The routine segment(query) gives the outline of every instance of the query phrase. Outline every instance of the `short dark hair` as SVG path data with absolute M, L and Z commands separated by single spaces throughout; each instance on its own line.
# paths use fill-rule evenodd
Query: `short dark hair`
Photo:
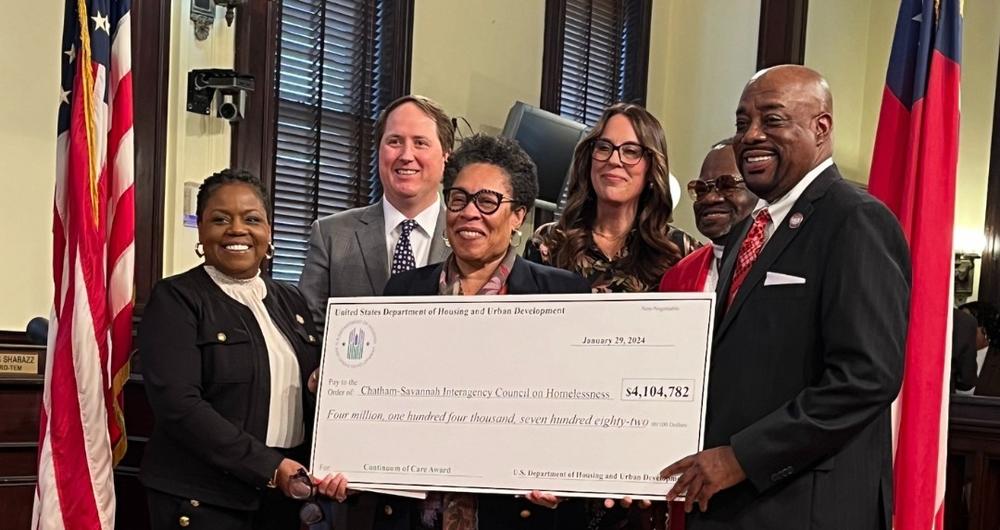
M 991 303 L 984 301 L 973 301 L 961 305 L 958 309 L 965 310 L 977 319 L 977 325 L 983 329 L 989 343 L 993 344 L 996 340 L 1000 339 L 1000 311 Z
M 268 194 L 261 181 L 253 174 L 245 170 L 226 168 L 206 178 L 199 187 L 197 198 L 196 212 L 197 222 L 201 222 L 206 203 L 217 190 L 225 185 L 235 183 L 242 183 L 250 186 L 261 201 L 267 212 L 269 203 Z
M 452 187 L 460 171 L 471 164 L 482 163 L 494 165 L 501 169 L 507 177 L 513 194 L 514 206 L 529 208 L 533 205 L 538 193 L 537 171 L 535 163 L 514 139 L 477 134 L 463 140 L 458 148 L 449 158 L 444 169 L 444 187 Z
M 429 98 L 418 95 L 407 95 L 394 100 L 382 110 L 375 124 L 375 130 L 376 146 L 380 145 L 385 131 L 386 122 L 392 111 L 406 103 L 411 103 L 418 107 L 422 112 L 435 121 L 438 137 L 444 153 L 451 153 L 454 147 L 455 135 L 455 126 L 451 119 L 440 105 Z

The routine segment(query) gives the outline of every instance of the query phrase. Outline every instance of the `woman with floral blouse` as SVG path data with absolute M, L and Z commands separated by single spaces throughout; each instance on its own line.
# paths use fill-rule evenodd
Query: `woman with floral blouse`
M 543 225 L 537 229 L 525 253 L 527 259 L 573 271 L 587 278 L 594 292 L 636 292 L 655 291 L 664 271 L 699 245 L 684 232 L 668 225 L 673 210 L 668 178 L 668 161 L 664 131 L 657 119 L 639 105 L 619 103 L 606 109 L 593 129 L 576 147 L 564 211 L 558 221 Z

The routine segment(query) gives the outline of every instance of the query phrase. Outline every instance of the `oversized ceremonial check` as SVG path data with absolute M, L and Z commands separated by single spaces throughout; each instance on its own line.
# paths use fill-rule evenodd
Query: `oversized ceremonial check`
M 327 312 L 312 460 L 315 475 L 343 471 L 353 488 L 521 493 L 536 489 L 563 496 L 661 498 L 671 484 L 658 478 L 661 468 L 702 448 L 714 298 L 713 294 L 677 294 L 387 297 L 331 299 Z

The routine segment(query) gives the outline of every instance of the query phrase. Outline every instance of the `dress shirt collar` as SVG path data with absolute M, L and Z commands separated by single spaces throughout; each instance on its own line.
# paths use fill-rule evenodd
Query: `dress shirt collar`
M 776 228 L 780 226 L 784 219 L 790 212 L 795 203 L 812 182 L 825 170 L 830 167 L 833 163 L 832 157 L 823 161 L 818 165 L 807 173 L 796 185 L 784 195 L 773 202 L 769 203 L 763 199 L 759 199 L 752 213 L 752 218 L 756 218 L 757 214 L 766 207 L 772 219 L 767 231 L 769 238 Z
M 437 220 L 441 206 L 440 197 L 437 197 L 433 204 L 420 212 L 414 218 L 420 230 L 429 238 L 433 238 Z M 384 227 L 387 239 L 407 217 L 398 210 L 395 206 L 391 204 L 387 198 L 383 198 L 382 202 L 385 226 Z
M 713 254 L 715 259 L 717 263 L 721 262 L 725 249 L 725 245 L 715 244 L 717 243 L 711 243 L 713 247 Z

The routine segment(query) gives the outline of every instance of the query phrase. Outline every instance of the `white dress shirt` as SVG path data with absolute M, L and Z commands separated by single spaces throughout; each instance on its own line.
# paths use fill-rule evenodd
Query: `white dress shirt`
M 249 279 L 236 279 L 228 276 L 211 266 L 206 265 L 204 269 L 220 289 L 232 298 L 250 309 L 258 324 L 264 338 L 268 356 L 270 375 L 270 396 L 265 444 L 271 447 L 289 448 L 299 446 L 304 440 L 304 418 L 302 404 L 302 393 L 299 364 L 292 346 L 270 316 L 263 301 L 267 294 L 266 286 L 259 275 Z
M 439 197 L 433 204 L 419 213 L 414 218 L 417 226 L 410 234 L 410 242 L 417 268 L 427 265 L 432 239 L 441 235 L 434 232 L 438 229 L 436 224 L 441 206 Z M 388 262 L 391 268 L 394 251 L 401 234 L 401 223 L 408 218 L 393 206 L 385 197 L 382 202 L 384 216 L 386 245 Z
M 713 259 L 709 265 L 709 269 L 703 292 L 715 292 L 719 277 L 719 268 L 725 248 L 725 246 L 713 243 Z
M 981 372 L 986 355 L 990 347 L 988 346 L 981 349 L 977 350 L 976 358 L 977 370 L 977 379 Z M 966 395 L 970 395 L 970 396 L 975 394 L 975 387 L 968 390 L 955 390 L 955 394 Z
M 770 204 L 763 199 L 759 199 L 752 212 L 752 216 L 754 220 L 762 209 L 767 208 L 772 220 L 765 229 L 765 241 L 768 241 L 790 212 L 795 203 L 812 182 L 825 170 L 833 164 L 832 158 L 828 158 L 808 172 L 790 191 Z

